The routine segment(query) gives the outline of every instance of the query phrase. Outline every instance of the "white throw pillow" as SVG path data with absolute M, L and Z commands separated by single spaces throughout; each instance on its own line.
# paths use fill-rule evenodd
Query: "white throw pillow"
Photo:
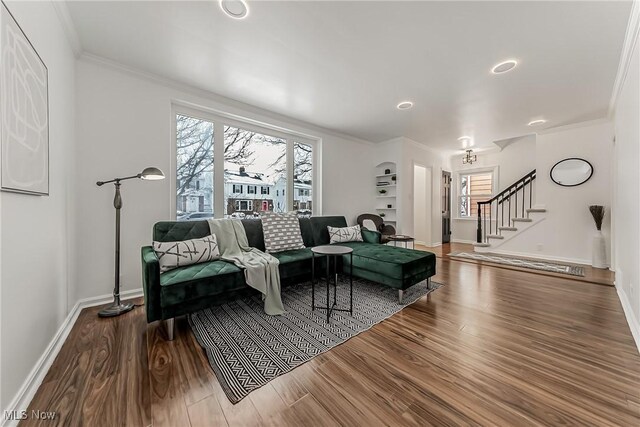
M 301 233 L 298 217 L 295 212 L 287 213 L 264 212 L 261 216 L 263 228 L 266 253 L 274 253 L 288 250 L 301 249 L 305 248 Z
M 330 244 L 338 243 L 363 241 L 361 228 L 358 224 L 354 226 L 346 227 L 335 227 L 327 226 L 330 238 Z
M 161 273 L 183 266 L 211 261 L 220 258 L 220 254 L 216 236 L 213 234 L 203 238 L 171 242 L 153 242 L 153 247 L 159 260 Z

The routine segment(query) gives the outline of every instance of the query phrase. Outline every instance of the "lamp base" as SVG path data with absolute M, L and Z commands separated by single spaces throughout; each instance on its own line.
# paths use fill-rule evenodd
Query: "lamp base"
M 124 303 L 116 304 L 114 303 L 108 307 L 98 312 L 98 317 L 113 317 L 118 316 L 130 311 L 136 306 L 132 303 Z

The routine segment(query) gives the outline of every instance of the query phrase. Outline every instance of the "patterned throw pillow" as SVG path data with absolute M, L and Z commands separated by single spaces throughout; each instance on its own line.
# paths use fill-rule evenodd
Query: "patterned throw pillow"
M 301 233 L 298 217 L 295 212 L 289 213 L 283 213 L 265 212 L 261 215 L 263 228 L 266 252 L 271 253 L 279 252 L 289 250 L 305 248 Z
M 153 242 L 153 247 L 159 259 L 161 273 L 169 270 L 188 265 L 211 261 L 220 258 L 220 254 L 216 236 L 213 234 L 204 238 L 181 241 L 171 242 Z
M 363 241 L 361 228 L 358 224 L 354 226 L 346 227 L 335 227 L 327 226 L 330 238 L 330 244 L 338 243 Z

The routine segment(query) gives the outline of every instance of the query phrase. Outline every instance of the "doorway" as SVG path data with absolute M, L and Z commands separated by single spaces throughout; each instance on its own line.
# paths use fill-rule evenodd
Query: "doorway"
M 441 190 L 442 198 L 442 244 L 450 243 L 451 229 L 451 183 L 452 181 L 451 176 L 451 172 L 442 171 L 442 186 Z
M 416 243 L 431 247 L 432 242 L 431 229 L 431 215 L 432 207 L 431 198 L 432 184 L 431 169 L 421 165 L 414 164 L 413 203 L 414 218 L 413 231 Z

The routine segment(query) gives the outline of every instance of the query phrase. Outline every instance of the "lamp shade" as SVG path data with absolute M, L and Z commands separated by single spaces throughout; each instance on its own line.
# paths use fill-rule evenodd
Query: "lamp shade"
M 141 179 L 146 180 L 161 180 L 165 178 L 165 176 L 163 172 L 158 168 L 154 167 L 147 167 L 141 172 L 140 177 Z

